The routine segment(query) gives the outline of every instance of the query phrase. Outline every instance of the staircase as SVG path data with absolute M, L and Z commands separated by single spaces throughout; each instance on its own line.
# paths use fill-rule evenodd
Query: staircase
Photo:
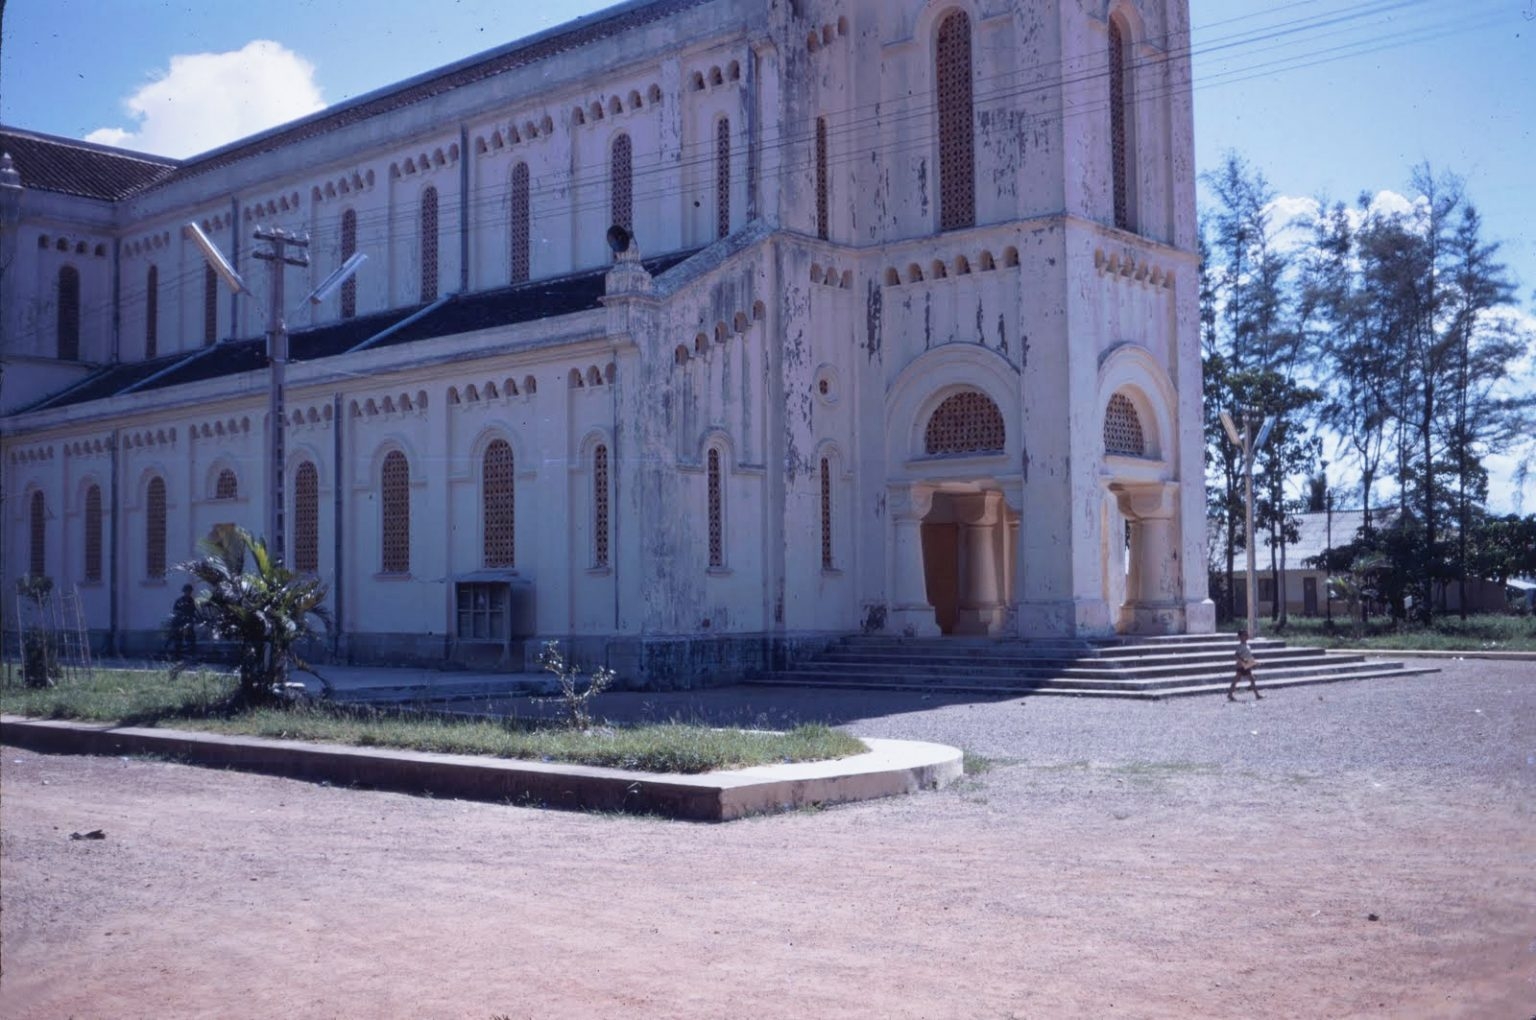
M 759 685 L 1009 695 L 1053 695 L 1154 700 L 1180 696 L 1225 692 L 1233 678 L 1236 638 L 1228 634 L 1128 638 L 1100 641 L 852 636 L 785 670 L 765 672 L 745 682 Z M 1257 658 L 1256 679 L 1261 690 L 1366 678 L 1402 677 L 1437 671 L 1348 653 L 1328 653 L 1319 648 L 1290 648 L 1281 640 L 1261 638 L 1249 642 Z

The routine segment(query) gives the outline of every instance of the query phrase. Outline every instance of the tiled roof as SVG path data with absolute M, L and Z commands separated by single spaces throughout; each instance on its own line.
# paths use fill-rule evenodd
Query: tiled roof
M 24 187 L 100 199 L 116 200 L 165 178 L 175 171 L 179 161 L 100 146 L 89 143 L 0 126 L 0 152 L 10 154 Z
M 372 347 L 382 348 L 597 309 L 605 288 L 606 268 L 453 298 L 420 319 L 384 337 Z M 262 369 L 267 365 L 264 337 L 227 341 L 201 351 L 181 353 L 152 361 L 120 364 L 103 369 L 84 382 L 27 409 L 33 411 L 76 405 L 129 391 L 144 392 Z M 423 305 L 364 316 L 290 334 L 290 359 L 293 364 L 338 356 L 428 307 Z M 660 275 L 696 253 L 692 250 L 647 259 L 642 263 L 652 275 Z

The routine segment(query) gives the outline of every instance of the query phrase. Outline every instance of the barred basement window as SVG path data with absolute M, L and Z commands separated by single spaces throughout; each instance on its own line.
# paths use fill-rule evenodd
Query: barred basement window
M 483 458 L 482 489 L 483 531 L 483 566 L 488 567 L 511 567 L 515 565 L 515 541 L 514 537 L 515 515 L 514 466 L 512 449 L 506 441 L 498 439 L 489 444 Z
M 593 509 L 594 565 L 598 567 L 607 567 L 609 562 L 609 477 L 608 450 L 605 444 L 600 444 L 594 449 L 593 462 Z
M 156 475 L 148 483 L 146 494 L 146 523 L 145 560 L 147 577 L 151 579 L 163 579 L 166 574 L 167 511 L 165 481 Z
M 357 215 L 355 210 L 349 208 L 343 212 L 341 220 L 341 259 L 343 263 L 357 252 Z M 343 283 L 341 290 L 341 302 L 340 313 L 343 319 L 356 316 L 357 302 L 357 283 L 355 273 Z
M 531 274 L 530 257 L 530 173 L 527 163 L 519 162 L 512 172 L 510 224 L 511 247 L 510 260 L 510 282 L 516 283 L 528 280 Z
M 84 524 L 84 579 L 89 582 L 101 581 L 102 572 L 102 499 L 100 486 L 92 485 L 87 490 L 85 501 Z
M 828 458 L 820 458 L 820 469 L 821 554 L 823 571 L 833 569 L 832 503 L 831 472 Z
M 59 269 L 57 284 L 57 357 L 62 360 L 78 360 L 80 343 L 80 274 L 73 266 L 64 266 Z
M 438 193 L 435 187 L 428 187 L 422 192 L 420 214 L 420 257 L 421 261 L 420 300 L 424 302 L 434 301 L 438 297 L 439 285 L 439 268 L 438 263 L 439 239 Z
M 382 572 L 386 574 L 407 574 L 410 568 L 409 546 L 410 542 L 409 465 L 405 455 L 399 451 L 391 451 L 384 459 L 381 472 L 382 538 Z
M 232 500 L 238 497 L 238 484 L 236 474 L 231 470 L 226 468 L 221 471 L 216 481 L 215 500 Z
M 939 143 L 940 229 L 947 230 L 971 226 L 975 223 L 974 150 L 971 31 L 969 15 L 963 11 L 954 11 L 945 17 L 938 30 L 936 53 L 936 98 Z
M 726 237 L 730 231 L 731 153 L 730 123 L 728 118 L 722 118 L 717 122 L 716 173 L 716 226 L 718 239 Z
M 815 154 L 816 172 L 817 233 L 819 238 L 828 239 L 829 233 L 828 141 L 826 119 L 820 116 L 816 122 Z
M 147 269 L 146 290 L 145 351 L 145 359 L 151 359 L 157 356 L 158 336 L 158 266 L 152 265 Z
M 1136 457 L 1145 457 L 1145 446 L 1143 433 L 1138 414 L 1132 402 L 1123 394 L 1117 393 L 1110 398 L 1103 425 L 1103 437 L 1106 454 Z
M 46 514 L 45 497 L 41 491 L 34 491 L 30 501 L 30 545 L 29 572 L 34 579 L 46 575 Z
M 718 448 L 711 448 L 707 455 L 707 505 L 709 566 L 714 568 L 723 567 L 723 534 L 720 456 Z
M 456 586 L 457 614 L 456 636 L 462 641 L 505 641 L 509 631 L 510 587 L 504 583 L 461 583 Z
M 294 508 L 294 569 L 300 573 L 317 574 L 319 570 L 319 509 L 318 472 L 313 462 L 305 461 L 300 464 L 295 476 L 293 504 Z
M 611 223 L 632 231 L 633 223 L 632 157 L 632 143 L 628 134 L 621 133 L 615 138 L 611 153 L 610 180 L 610 217 Z
M 1132 229 L 1130 206 L 1130 159 L 1126 78 L 1126 49 L 1124 32 L 1119 21 L 1113 18 L 1109 22 L 1108 41 L 1109 101 L 1114 225 L 1122 229 Z
M 219 293 L 218 288 L 219 279 L 216 272 L 211 265 L 205 264 L 203 281 L 204 319 L 204 346 L 211 346 L 216 342 L 218 335 L 218 314 L 217 310 Z
M 1002 415 L 994 402 L 981 391 L 965 390 L 946 398 L 930 417 L 925 434 L 925 449 L 929 455 L 982 452 L 1001 452 L 1005 447 L 1006 432 Z

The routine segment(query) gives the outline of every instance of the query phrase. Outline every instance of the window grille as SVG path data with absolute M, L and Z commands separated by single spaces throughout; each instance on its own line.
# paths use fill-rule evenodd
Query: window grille
M 1129 156 L 1127 127 L 1125 40 L 1119 21 L 1111 18 L 1108 31 L 1109 99 L 1114 225 L 1122 229 L 1131 229 L 1129 194 Z
M 319 570 L 319 509 L 318 472 L 313 462 L 303 461 L 296 472 L 294 487 L 294 569 L 301 573 L 316 574 Z
M 349 208 L 343 212 L 341 220 L 341 259 L 343 263 L 357 252 L 357 215 L 355 210 Z M 340 311 L 342 318 L 350 318 L 356 316 L 357 304 L 357 281 L 354 273 L 341 286 Z
M 146 575 L 151 579 L 163 579 L 166 574 L 167 511 L 165 481 L 156 475 L 148 483 L 146 497 Z
M 41 491 L 34 491 L 30 501 L 30 548 L 29 571 L 33 578 L 43 576 L 46 572 L 46 514 L 45 497 Z
M 80 343 L 80 275 L 73 266 L 60 267 L 58 275 L 57 314 L 57 355 L 60 360 L 78 360 Z
M 612 149 L 610 173 L 611 183 L 611 222 L 632 231 L 633 225 L 632 159 L 632 143 L 628 134 L 622 133 L 615 138 Z
M 505 440 L 498 439 L 489 444 L 483 458 L 482 500 L 483 504 L 483 566 L 488 567 L 511 567 L 515 565 L 515 540 L 514 536 L 515 514 L 514 463 L 512 449 Z
M 505 641 L 509 633 L 510 587 L 504 583 L 461 583 L 456 586 L 457 622 L 456 634 L 460 641 Z
M 598 567 L 607 567 L 609 562 L 609 479 L 608 450 L 605 444 L 600 444 L 595 448 L 593 457 L 594 565 Z
M 1006 432 L 1002 415 L 994 402 L 981 391 L 966 390 L 954 394 L 943 401 L 930 417 L 925 434 L 925 449 L 929 455 L 1002 451 L 1005 447 Z
M 1124 394 L 1116 393 L 1110 398 L 1103 424 L 1103 437 L 1106 454 L 1139 457 L 1145 456 L 1144 437 L 1138 414 L 1133 404 Z
M 420 215 L 420 236 L 421 275 L 420 300 L 424 302 L 434 301 L 438 297 L 439 283 L 439 232 L 438 193 L 435 187 L 428 187 L 422 193 Z
M 152 265 L 147 269 L 146 290 L 145 353 L 146 360 L 157 356 L 158 338 L 158 266 Z
M 84 580 L 89 581 L 100 581 L 102 574 L 102 500 L 100 487 L 92 484 L 87 491 L 85 501 L 84 526 Z
M 939 145 L 940 208 L 940 229 L 945 230 L 974 226 L 974 142 L 971 32 L 969 15 L 963 11 L 954 11 L 945 17 L 938 30 L 936 53 L 936 81 Z
M 510 282 L 517 283 L 530 279 L 530 172 L 527 163 L 519 162 L 513 170 L 510 219 L 511 252 L 510 257 Z
M 407 574 L 410 566 L 409 549 L 410 536 L 409 467 L 405 455 L 397 450 L 389 453 L 384 459 L 381 476 L 383 522 L 382 547 L 382 572 L 388 574 Z
M 827 239 L 829 235 L 829 201 L 827 124 L 825 117 L 818 117 L 816 123 L 815 155 L 816 168 L 817 233 L 820 238 Z
M 238 484 L 236 475 L 231 469 L 222 469 L 216 481 L 215 500 L 232 500 L 238 497 Z
M 217 309 L 219 293 L 218 288 L 219 278 L 212 266 L 205 263 L 203 280 L 204 320 L 204 346 L 211 346 L 216 342 L 218 334 L 218 318 Z
M 820 506 L 821 528 L 821 549 L 822 569 L 827 570 L 833 569 L 832 503 L 831 474 L 829 458 L 820 458 Z
M 707 506 L 709 567 L 723 567 L 723 539 L 722 500 L 719 449 L 711 448 L 707 455 Z
M 730 123 L 728 118 L 722 118 L 717 122 L 716 171 L 716 229 L 718 238 L 725 238 L 730 231 L 731 153 Z

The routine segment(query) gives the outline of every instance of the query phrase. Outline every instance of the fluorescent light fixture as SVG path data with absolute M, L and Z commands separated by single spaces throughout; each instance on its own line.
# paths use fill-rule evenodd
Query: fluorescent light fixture
M 1235 424 L 1229 413 L 1225 411 L 1221 411 L 1220 416 L 1223 427 L 1230 441 L 1235 445 L 1241 447 L 1242 441 Z
M 183 233 L 197 244 L 208 263 L 230 288 L 234 293 L 250 293 L 240 276 L 223 254 L 195 222 L 188 222 L 183 229 Z
M 307 298 L 310 303 L 319 304 L 326 300 L 344 283 L 353 276 L 367 259 L 367 254 L 356 252 L 344 261 L 342 265 L 332 272 Z

